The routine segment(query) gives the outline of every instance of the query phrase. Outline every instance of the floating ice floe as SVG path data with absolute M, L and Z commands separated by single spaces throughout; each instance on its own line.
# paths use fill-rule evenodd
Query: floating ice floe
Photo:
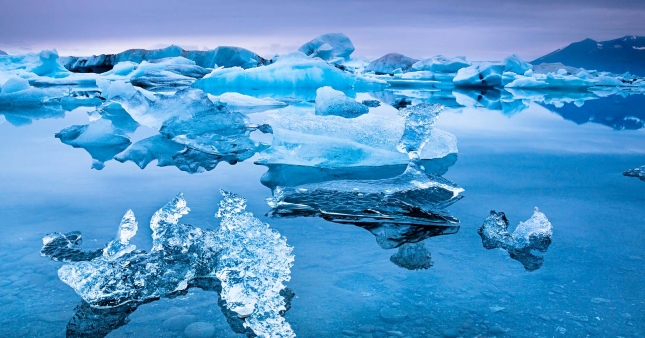
M 227 92 L 218 96 L 210 95 L 209 93 L 209 98 L 215 103 L 220 105 L 224 104 L 228 110 L 240 112 L 248 114 L 249 113 L 259 112 L 274 109 L 282 108 L 288 106 L 288 104 L 282 101 L 269 98 L 258 98 L 234 92 Z
M 488 250 L 498 248 L 506 250 L 509 254 L 511 258 L 516 260 L 523 264 L 524 268 L 529 271 L 533 271 L 538 269 L 543 265 L 544 258 L 533 254 L 533 250 L 545 253 L 552 241 L 552 226 L 544 214 L 535 209 L 533 216 L 528 220 L 524 222 L 520 222 L 512 234 L 508 232 L 508 221 L 504 213 L 492 211 L 478 230 L 479 235 L 482 239 L 483 246 Z
M 122 130 L 115 128 L 109 120 L 100 119 L 85 125 L 76 125 L 65 128 L 54 136 L 60 139 L 62 143 L 70 145 L 76 148 L 83 148 L 91 155 L 93 160 L 92 167 L 94 169 L 100 170 L 104 168 L 104 162 L 111 160 L 116 155 L 126 149 L 131 143 L 130 139 Z
M 377 88 L 386 86 L 385 82 L 377 79 L 369 78 L 347 72 L 335 67 L 324 61 L 316 58 L 310 58 L 300 52 L 293 52 L 288 54 L 281 55 L 275 63 L 262 67 L 250 69 L 243 69 L 238 67 L 230 68 L 219 68 L 193 84 L 194 87 L 201 88 L 207 91 L 211 88 L 226 88 L 227 90 L 256 88 L 317 88 L 325 86 L 330 86 L 336 89 L 367 88 Z
M 353 99 L 346 96 L 343 92 L 335 90 L 333 88 L 326 86 L 317 89 L 315 103 L 315 111 L 316 115 L 331 115 L 340 116 L 348 118 L 354 118 L 369 112 L 369 108 L 363 104 Z
M 639 178 L 640 180 L 645 181 L 645 166 L 642 166 L 640 167 L 628 170 L 623 173 L 624 176 L 633 177 Z
M 406 130 L 406 117 L 395 114 L 386 115 L 366 114 L 353 118 L 347 118 L 331 115 L 323 116 L 311 114 L 310 111 L 289 107 L 279 113 L 268 114 L 268 119 L 264 122 L 273 128 L 272 146 L 262 153 L 257 163 L 265 165 L 286 164 L 318 167 L 323 168 L 358 167 L 393 165 L 406 165 L 409 161 L 408 154 L 400 151 L 397 147 Z M 419 158 L 425 160 L 444 157 L 452 153 L 457 153 L 457 141 L 454 135 L 433 127 L 427 136 L 427 146 L 419 151 Z
M 177 222 L 190 210 L 181 194 L 154 214 L 150 222 L 153 243 L 150 252 L 138 250 L 129 242 L 137 230 L 137 223 L 131 210 L 126 213 L 115 237 L 103 250 L 83 251 L 78 246 L 81 240 L 80 233 L 51 233 L 43 238 L 42 256 L 66 262 L 58 271 L 59 278 L 75 290 L 86 303 L 77 307 L 77 316 L 70 321 L 71 328 L 94 336 L 124 324 L 128 314 L 136 310 L 136 306 L 162 298 L 184 295 L 192 287 L 215 291 L 219 294 L 221 307 L 234 332 L 261 337 L 296 337 L 294 332 L 283 316 L 294 294 L 283 285 L 290 280 L 290 269 L 294 260 L 291 248 L 280 234 L 245 210 L 247 201 L 240 196 L 222 191 L 223 198 L 216 216 L 221 219 L 218 230 L 205 230 Z M 94 323 L 96 315 L 117 315 L 106 318 L 106 324 L 93 327 L 82 322 Z
M 470 66 L 470 62 L 466 61 L 466 57 L 456 57 L 452 58 L 441 55 L 437 55 L 437 56 L 419 61 L 415 63 L 411 67 L 413 71 L 427 71 L 437 73 L 455 73 L 461 69 Z
M 459 200 L 463 189 L 451 182 L 437 175 L 429 174 L 418 164 L 411 162 L 404 173 L 394 177 L 370 180 L 332 179 L 327 181 L 291 186 L 278 186 L 273 189 L 273 196 L 266 201 L 272 208 L 269 217 L 319 217 L 328 221 L 344 224 L 350 224 L 366 229 L 374 235 L 379 246 L 385 249 L 397 248 L 409 243 L 418 243 L 435 236 L 453 234 L 459 230 L 458 220 L 449 214 L 445 208 Z M 411 256 L 421 248 L 409 248 L 398 253 L 393 259 L 396 264 L 411 269 L 428 268 L 432 263 L 415 265 L 411 262 L 403 262 L 408 259 L 415 260 Z M 382 168 L 371 168 L 372 173 Z M 429 252 L 427 258 L 429 263 Z
M 327 61 L 336 58 L 341 58 L 345 60 L 349 60 L 350 56 L 355 50 L 354 46 L 349 38 L 344 33 L 328 33 L 317 37 L 301 46 L 298 51 L 312 57 L 318 57 Z
M 401 54 L 395 53 L 390 53 L 370 62 L 365 69 L 365 72 L 373 72 L 378 75 L 382 75 L 386 74 L 391 75 L 397 73 L 403 73 L 409 71 L 415 63 L 419 61 L 419 60 L 411 58 Z

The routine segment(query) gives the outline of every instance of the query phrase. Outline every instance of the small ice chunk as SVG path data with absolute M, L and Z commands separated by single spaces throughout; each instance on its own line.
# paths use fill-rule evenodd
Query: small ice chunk
M 508 233 L 508 221 L 504 213 L 492 211 L 478 230 L 479 235 L 482 239 L 483 246 L 487 249 L 501 248 L 505 250 L 509 253 L 511 258 L 520 261 L 526 270 L 531 271 L 539 269 L 543 265 L 544 258 L 533 254 L 532 251 L 546 252 L 552 240 L 552 226 L 544 214 L 540 212 L 536 206 L 533 216 L 528 220 L 524 222 L 520 222 L 512 234 Z
M 110 120 L 100 119 L 85 125 L 75 125 L 64 129 L 55 135 L 55 137 L 60 139 L 63 143 L 77 147 L 105 146 L 109 146 L 125 144 L 129 144 L 130 140 L 124 132 L 114 127 Z
M 334 115 L 349 118 L 353 118 L 365 114 L 369 112 L 369 108 L 353 99 L 346 96 L 343 92 L 335 90 L 328 86 L 327 86 L 316 89 L 315 110 L 316 115 Z
M 401 267 L 411 270 L 416 270 L 427 269 L 433 266 L 433 263 L 431 259 L 431 254 L 427 249 L 423 241 L 418 243 L 407 243 L 400 246 L 397 252 L 390 257 L 390 261 Z
M 642 166 L 640 167 L 628 170 L 623 173 L 624 176 L 633 177 L 639 178 L 640 180 L 645 181 L 645 166 Z

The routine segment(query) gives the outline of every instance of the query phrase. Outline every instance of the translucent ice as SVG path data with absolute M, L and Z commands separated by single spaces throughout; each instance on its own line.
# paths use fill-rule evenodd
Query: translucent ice
M 184 294 L 189 287 L 197 287 L 218 292 L 222 301 L 220 305 L 235 332 L 266 337 L 295 337 L 295 333 L 283 317 L 292 294 L 284 285 L 290 278 L 290 269 L 293 263 L 292 249 L 280 234 L 245 210 L 246 203 L 245 199 L 232 193 L 222 192 L 224 196 L 216 216 L 222 219 L 217 230 L 205 230 L 184 224 L 179 224 L 179 219 L 190 211 L 181 193 L 153 215 L 150 222 L 153 244 L 151 252 L 137 250 L 128 242 L 136 231 L 136 222 L 131 211 L 126 212 L 116 237 L 97 256 L 93 250 L 88 254 L 78 248 L 80 233 L 64 234 L 54 233 L 44 237 L 41 255 L 69 263 L 59 268 L 59 278 L 74 289 L 90 307 L 76 308 L 81 312 L 80 319 L 91 320 L 92 315 L 110 315 L 101 309 L 115 309 L 114 313 L 128 314 L 136 309 L 138 305 L 164 297 L 171 297 Z M 105 328 L 119 327 L 125 321 L 121 315 Z M 76 329 L 92 329 L 84 326 L 81 320 Z M 127 304 L 133 304 L 133 308 L 123 309 Z
M 365 69 L 366 72 L 373 72 L 376 74 L 394 74 L 396 70 L 403 72 L 409 71 L 415 63 L 419 61 L 419 60 L 411 58 L 401 54 L 395 53 L 389 53 L 375 60 L 371 61 Z
M 354 46 L 349 38 L 344 33 L 329 33 L 321 35 L 301 46 L 298 50 L 299 51 L 307 55 L 314 57 L 319 57 L 324 60 L 329 60 L 335 58 L 341 58 L 348 60 L 350 56 L 355 50 Z
M 258 98 L 234 92 L 227 92 L 217 96 L 209 95 L 209 98 L 216 103 L 224 103 L 228 110 L 246 113 L 251 113 L 286 107 L 288 104 L 281 101 L 268 98 Z
M 487 249 L 501 248 L 505 250 L 509 253 L 511 258 L 520 261 L 526 270 L 531 271 L 539 269 L 543 265 L 544 258 L 533 254 L 532 251 L 546 252 L 551 243 L 552 231 L 552 226 L 544 214 L 535 209 L 533 216 L 528 220 L 524 222 L 520 222 L 512 234 L 508 233 L 508 221 L 504 213 L 492 211 L 478 230 L 478 232 L 482 239 L 483 246 Z
M 331 115 L 323 116 L 310 114 L 309 112 L 289 107 L 287 111 L 269 114 L 266 123 L 272 126 L 274 135 L 272 147 L 263 152 L 258 164 L 287 164 L 327 168 L 396 165 L 406 165 L 409 161 L 408 155 L 396 149 L 406 130 L 406 117 L 395 114 L 388 115 L 366 114 L 350 119 Z M 457 153 L 457 141 L 453 134 L 434 128 L 429 133 L 425 147 L 419 153 L 420 159 L 442 158 L 451 153 Z
M 326 86 L 326 87 L 317 88 L 315 104 L 315 111 L 316 115 L 333 115 L 351 118 L 365 114 L 369 112 L 369 108 L 363 104 L 353 99 L 346 96 L 343 92 L 335 90 L 333 88 Z
M 307 215 L 316 216 L 342 223 L 408 223 L 432 225 L 458 222 L 442 209 L 452 204 L 461 198 L 460 193 L 464 190 L 451 182 L 439 176 L 425 173 L 417 164 L 411 163 L 402 175 L 391 178 L 372 180 L 340 180 L 308 184 L 292 187 L 276 187 L 273 192 L 273 197 L 268 200 L 269 205 L 273 208 L 272 215 L 280 217 L 296 215 Z
M 232 68 L 220 68 L 196 82 L 193 86 L 199 88 L 225 88 L 229 89 L 262 88 L 317 88 L 325 86 L 330 86 L 337 89 L 345 89 L 365 87 L 378 87 L 385 86 L 384 81 L 362 77 L 339 69 L 320 59 L 313 59 L 300 52 L 293 52 L 280 56 L 275 63 L 265 66 L 246 70 L 238 67 Z
M 645 181 L 645 166 L 642 166 L 637 168 L 628 170 L 623 173 L 623 175 L 630 177 L 634 177 L 638 178 L 643 181 Z

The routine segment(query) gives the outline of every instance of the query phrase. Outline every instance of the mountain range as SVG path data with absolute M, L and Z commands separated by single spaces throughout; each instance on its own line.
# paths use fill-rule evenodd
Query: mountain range
M 561 63 L 566 65 L 589 70 L 606 71 L 618 74 L 629 72 L 634 75 L 645 76 L 645 37 L 637 36 L 626 36 L 618 39 L 598 42 L 592 39 L 587 39 L 573 43 L 566 47 L 550 53 L 530 62 L 534 65 L 544 63 Z

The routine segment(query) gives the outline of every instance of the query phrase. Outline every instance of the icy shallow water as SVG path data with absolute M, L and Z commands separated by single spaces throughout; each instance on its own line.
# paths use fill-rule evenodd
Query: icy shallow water
M 263 216 L 271 209 L 264 201 L 272 192 L 259 181 L 267 168 L 253 163 L 255 157 L 232 166 L 223 162 L 211 171 L 192 175 L 172 167 L 149 166 L 142 170 L 132 163 L 107 162 L 103 171 L 91 170 L 89 153 L 63 144 L 52 135 L 71 125 L 88 123 L 87 108 L 78 108 L 61 118 L 45 119 L 18 127 L 8 123 L 0 124 L 2 166 L 0 170 L 0 216 L 4 234 L 0 240 L 0 334 L 5 337 L 62 337 L 80 299 L 56 274 L 60 264 L 39 256 L 43 235 L 55 231 L 83 231 L 85 248 L 98 248 L 111 239 L 124 211 L 131 208 L 143 223 L 134 242 L 141 248 L 149 248 L 150 229 L 143 222 L 178 192 L 183 192 L 192 210 L 184 222 L 203 228 L 215 228 L 219 188 L 235 192 L 248 198 L 248 209 L 286 236 L 296 257 L 289 286 L 296 295 L 286 316 L 299 337 L 494 337 L 586 337 L 640 337 L 645 335 L 645 292 L 643 288 L 645 256 L 645 183 L 622 175 L 623 171 L 645 164 L 645 129 L 617 130 L 611 116 L 643 116 L 642 94 L 623 98 L 614 96 L 578 107 L 571 104 L 560 107 L 532 103 L 519 113 L 481 108 L 448 109 L 441 114 L 436 126 L 457 136 L 459 155 L 444 177 L 464 187 L 464 198 L 448 208 L 461 222 L 458 234 L 429 238 L 425 243 L 435 265 L 427 270 L 407 271 L 389 261 L 395 250 L 381 250 L 371 233 L 355 226 L 328 222 L 320 218 L 268 218 Z M 108 337 L 182 337 L 189 322 L 206 322 L 215 325 L 217 337 L 234 337 L 217 305 L 217 295 L 193 289 L 185 296 L 146 304 L 130 315 L 130 323 L 109 333 Z M 503 250 L 485 250 L 476 231 L 491 210 L 504 211 L 512 226 L 529 218 L 537 205 L 553 224 L 553 240 L 541 269 L 529 273 Z M 130 139 L 134 142 L 155 133 L 141 126 Z M 358 97 L 366 100 L 372 96 L 362 92 Z M 597 123 L 575 124 L 591 119 Z

